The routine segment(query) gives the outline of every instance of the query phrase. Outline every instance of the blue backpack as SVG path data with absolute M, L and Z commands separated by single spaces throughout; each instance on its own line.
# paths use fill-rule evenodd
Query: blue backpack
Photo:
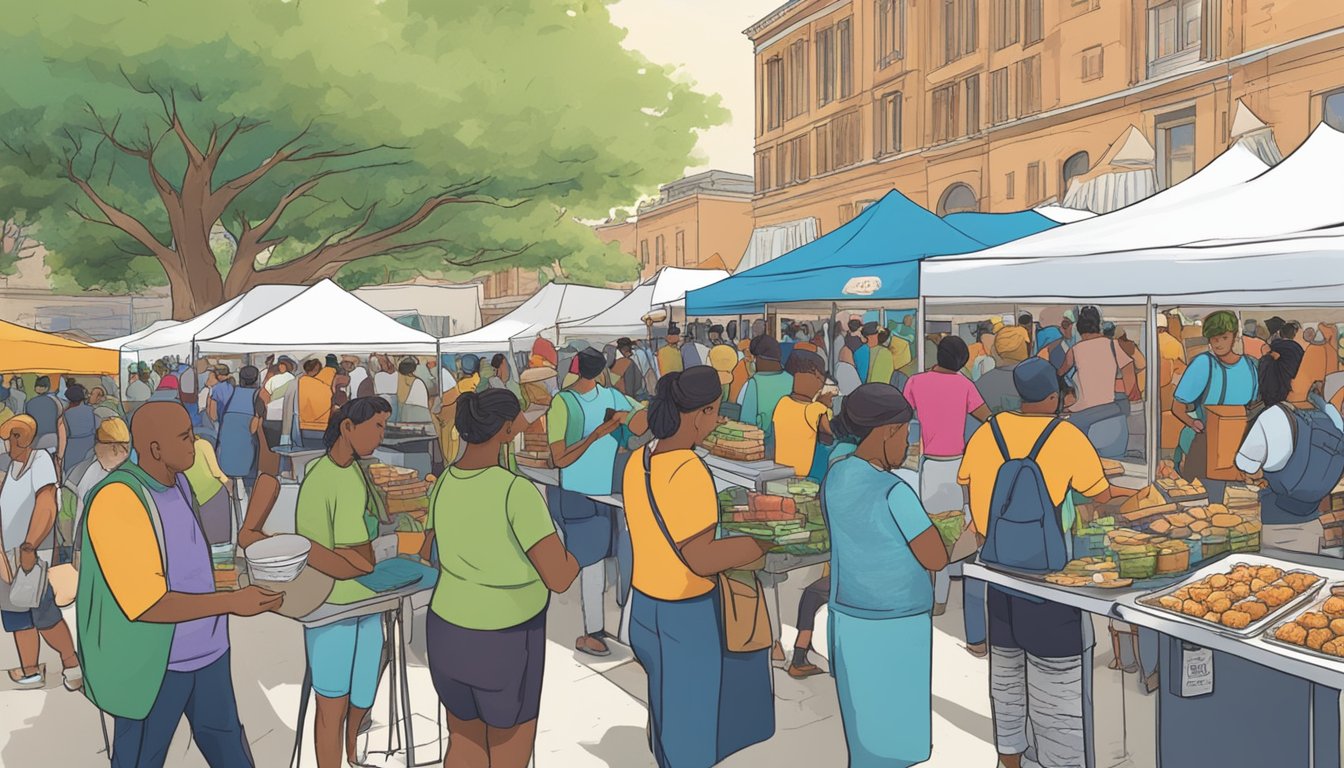
M 1314 518 L 1318 512 L 1321 500 L 1327 498 L 1344 475 L 1344 435 L 1324 412 L 1324 403 L 1320 402 L 1316 411 L 1301 411 L 1285 401 L 1282 406 L 1288 415 L 1293 437 L 1294 450 L 1287 464 L 1280 471 L 1264 473 L 1278 508 L 1289 514 L 1308 519 Z
M 1059 511 L 1052 501 L 1037 458 L 1048 439 L 1060 422 L 1057 418 L 1051 420 L 1025 458 L 1012 459 L 995 416 L 988 421 L 1004 462 L 996 476 L 989 512 L 987 534 L 981 553 L 984 562 L 1026 572 L 1047 573 L 1058 571 L 1067 564 L 1067 545 Z

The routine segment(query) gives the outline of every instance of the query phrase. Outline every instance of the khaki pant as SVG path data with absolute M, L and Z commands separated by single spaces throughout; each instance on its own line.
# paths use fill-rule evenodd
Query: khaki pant
M 1323 526 L 1318 518 L 1298 524 L 1269 524 L 1263 526 L 1261 534 L 1262 550 L 1278 550 L 1284 552 L 1312 554 L 1320 554 L 1324 536 Z

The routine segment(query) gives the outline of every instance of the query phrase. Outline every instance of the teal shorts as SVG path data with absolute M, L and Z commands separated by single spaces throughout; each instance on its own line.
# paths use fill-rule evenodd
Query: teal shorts
M 311 670 L 314 691 L 323 698 L 334 699 L 348 696 L 350 705 L 362 709 L 372 708 L 379 680 L 383 647 L 383 632 L 381 615 L 376 614 L 347 620 L 326 626 L 305 629 L 305 641 L 308 664 Z

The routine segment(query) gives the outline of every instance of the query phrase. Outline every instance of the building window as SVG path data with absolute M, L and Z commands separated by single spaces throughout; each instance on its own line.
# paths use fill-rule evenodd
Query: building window
M 854 218 L 854 207 L 852 203 L 846 203 L 838 205 L 838 212 L 839 224 L 842 225 L 846 224 Z
M 1067 193 L 1072 179 L 1082 176 L 1087 173 L 1090 167 L 1090 156 L 1085 150 L 1074 154 L 1065 161 L 1062 168 L 1061 187 L 1061 195 Z
M 864 199 L 857 202 L 855 206 L 856 215 L 861 213 L 876 203 L 876 201 L 871 199 Z
M 1193 107 L 1184 110 L 1159 117 L 1156 122 L 1157 145 L 1156 149 L 1158 180 L 1159 188 L 1166 189 L 1179 183 L 1195 173 L 1195 112 Z
M 881 157 L 886 155 L 900 153 L 902 145 L 901 137 L 902 119 L 902 93 L 898 91 L 883 95 L 876 104 L 875 123 L 878 138 L 876 156 Z
M 639 244 L 639 252 L 641 264 L 646 267 L 649 265 L 649 252 L 647 239 L 642 239 Z
M 663 235 L 658 235 L 655 239 L 655 250 L 656 266 L 663 266 L 666 264 L 665 239 Z
M 1015 183 L 1015 172 L 1008 172 L 1005 176 L 1005 198 L 1012 201 L 1016 196 Z
M 964 97 L 965 101 L 965 135 L 973 135 L 979 133 L 981 128 L 980 115 L 980 75 L 973 75 L 965 79 Z
M 1018 62 L 1018 81 L 1017 85 L 1019 116 L 1031 115 L 1041 111 L 1041 91 L 1042 87 L 1040 58 L 1039 54 Z
M 838 43 L 837 47 L 838 57 L 837 67 L 839 78 L 839 98 L 843 99 L 847 98 L 853 94 L 853 46 L 852 19 L 847 18 L 837 23 L 837 31 Z
M 853 69 L 852 65 L 853 51 L 852 19 L 847 18 L 817 32 L 816 47 L 816 60 L 818 103 L 823 106 L 836 100 L 849 97 L 853 91 Z
M 1042 41 L 1044 34 L 1044 17 L 1043 0 L 1025 0 L 1024 41 L 1026 47 Z
M 827 27 L 816 31 L 816 84 L 819 105 L 824 106 L 835 99 L 835 27 Z
M 1009 95 L 1009 83 L 1008 70 L 1006 67 L 990 72 L 990 119 L 992 124 L 999 124 L 1007 122 L 1010 114 Z
M 1149 42 L 1148 59 L 1150 77 L 1158 76 L 1198 59 L 1201 44 L 1203 27 L 1203 0 L 1167 0 L 1156 4 L 1150 2 L 1148 14 Z
M 937 211 L 939 216 L 945 216 L 949 214 L 961 212 L 977 212 L 980 208 L 974 192 L 969 186 L 963 183 L 956 183 L 947 189 L 940 198 Z
M 975 51 L 977 47 L 978 27 L 977 0 L 942 0 L 943 65 Z
M 938 144 L 955 138 L 957 110 L 957 84 L 953 83 L 936 89 L 932 92 L 933 142 Z
M 1028 164 L 1026 172 L 1026 200 L 1028 205 L 1034 205 L 1044 198 L 1042 164 L 1038 161 Z
M 785 90 L 783 61 L 781 57 L 776 56 L 766 61 L 765 74 L 765 109 L 767 129 L 778 129 L 783 123 Z
M 1344 131 L 1344 88 L 1325 95 L 1323 102 L 1323 122 L 1337 130 Z
M 827 173 L 834 169 L 831 152 L 832 145 L 829 130 L 829 123 L 825 123 L 816 127 L 813 132 L 813 144 L 815 151 L 816 172 L 818 175 Z
M 1019 0 L 993 0 L 992 34 L 994 49 L 999 50 L 1019 42 Z
M 786 113 L 788 118 L 796 117 L 807 112 L 808 108 L 807 40 L 799 40 L 791 44 L 788 50 L 787 65 L 787 104 Z
M 808 136 L 804 134 L 781 144 L 776 147 L 777 159 L 777 181 L 780 186 L 786 186 L 806 181 L 810 176 L 810 170 L 808 150 Z
M 768 149 L 757 154 L 756 171 L 756 188 L 758 192 L 765 192 L 771 190 L 771 177 L 772 162 L 771 153 Z
M 876 21 L 877 65 L 879 69 L 887 67 L 903 57 L 905 22 L 905 0 L 876 0 Z
M 682 229 L 675 232 L 675 265 L 679 267 L 686 267 L 685 240 L 685 233 Z
M 861 134 L 860 116 L 858 110 L 835 117 L 830 124 L 830 132 L 832 140 L 832 158 L 835 168 L 842 168 L 857 164 L 860 160 Z
M 1102 46 L 1094 46 L 1083 51 L 1081 55 L 1082 70 L 1080 78 L 1084 81 L 1091 81 L 1103 78 L 1104 60 L 1104 50 Z

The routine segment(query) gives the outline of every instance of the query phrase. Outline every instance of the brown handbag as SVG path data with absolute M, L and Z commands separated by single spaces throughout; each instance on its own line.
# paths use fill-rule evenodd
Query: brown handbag
M 718 574 L 716 578 L 722 602 L 722 619 L 721 624 L 724 646 L 729 652 L 756 652 L 772 647 L 774 640 L 766 602 L 760 582 L 755 573 L 743 571 L 734 576 L 726 572 Z M 651 478 L 651 459 L 653 443 L 643 448 L 642 455 L 646 491 L 653 517 L 667 543 L 683 566 L 693 573 L 667 527 L 653 492 Z

